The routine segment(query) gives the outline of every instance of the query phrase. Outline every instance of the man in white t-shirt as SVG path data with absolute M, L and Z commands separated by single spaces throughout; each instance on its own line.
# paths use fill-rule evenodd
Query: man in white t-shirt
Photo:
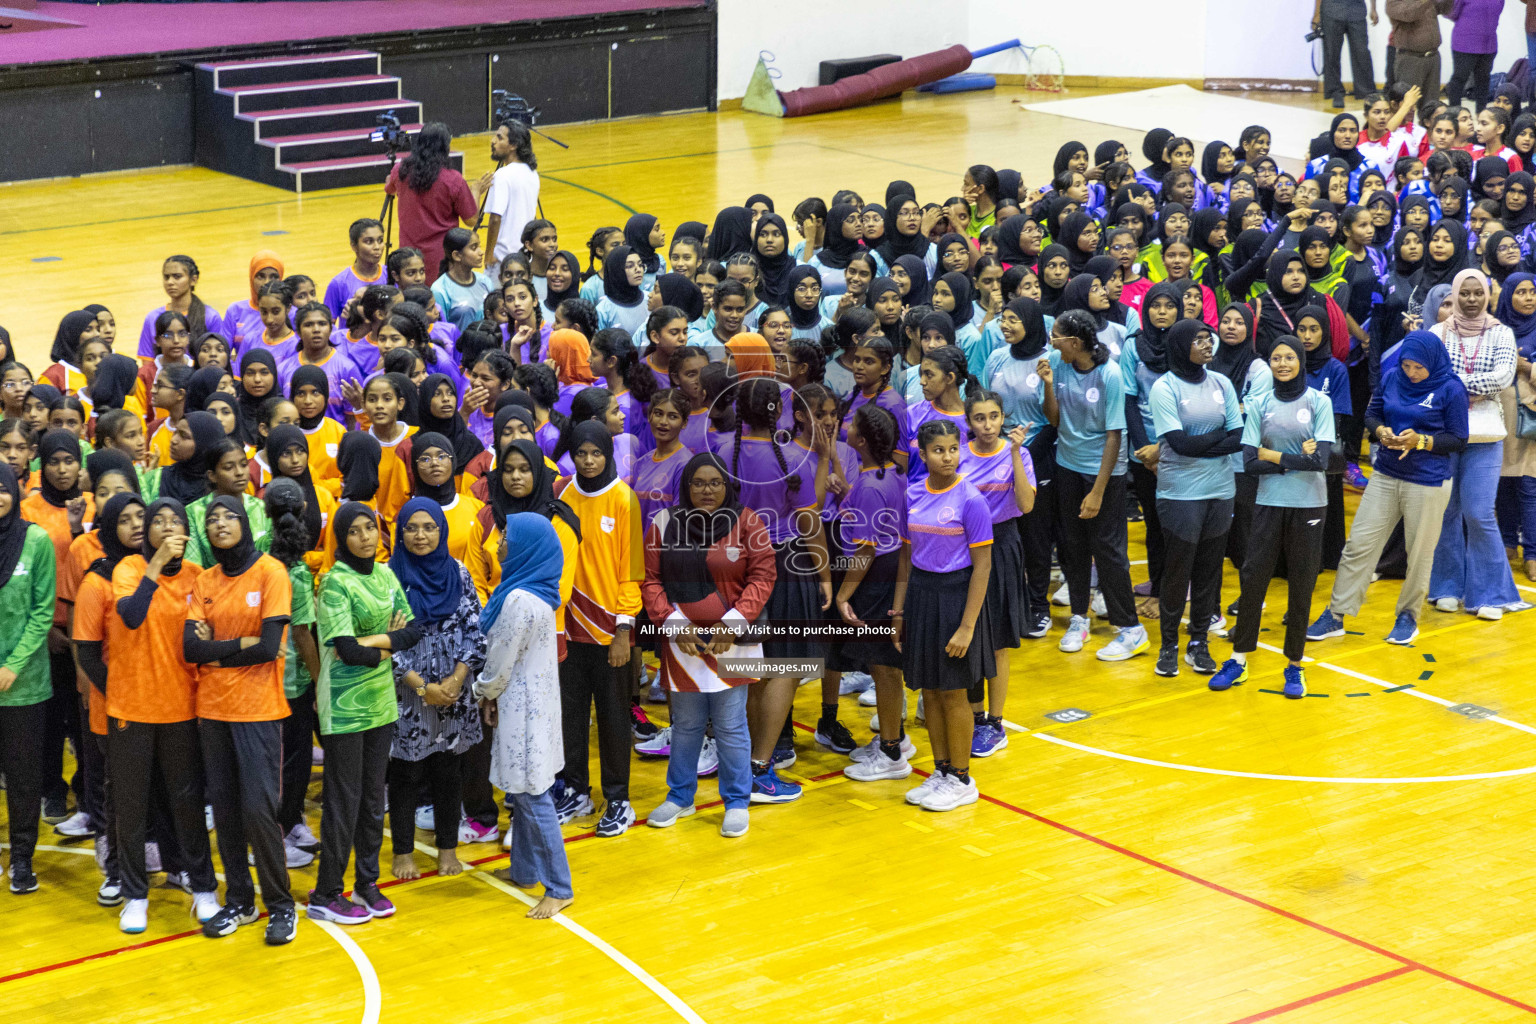
M 485 249 L 494 263 L 486 268 L 494 277 L 498 275 L 495 266 L 506 256 L 522 248 L 521 237 L 524 225 L 536 217 L 539 191 L 539 179 L 536 171 L 537 161 L 532 149 L 530 132 L 526 126 L 515 120 L 499 124 L 491 144 L 491 155 L 498 165 L 497 171 L 489 172 L 490 181 L 482 209 L 488 220 Z

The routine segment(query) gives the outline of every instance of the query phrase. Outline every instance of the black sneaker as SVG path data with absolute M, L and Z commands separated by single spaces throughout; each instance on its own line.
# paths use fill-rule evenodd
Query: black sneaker
M 1197 673 L 1209 675 L 1214 674 L 1219 668 L 1210 655 L 1207 641 L 1191 640 L 1186 646 L 1185 660 Z
M 824 718 L 818 723 L 814 738 L 817 743 L 839 754 L 848 754 L 857 746 L 849 730 L 834 718 L 830 720 Z
M 1045 637 L 1050 631 L 1052 624 L 1052 620 L 1049 613 L 1045 613 L 1038 618 L 1033 626 L 1025 635 L 1027 638 L 1036 639 Z
M 1175 677 L 1179 674 L 1178 655 L 1178 650 L 1176 646 L 1165 645 L 1161 647 L 1154 671 L 1157 675 L 1167 677 Z
M 271 912 L 265 932 L 265 942 L 269 945 L 282 945 L 291 942 L 295 936 L 297 917 L 295 907 L 289 906 Z
M 45 798 L 43 802 L 42 820 L 49 824 L 56 825 L 68 819 L 71 815 L 66 797 L 56 797 L 54 798 Z
M 10 891 L 14 894 L 28 894 L 38 891 L 38 880 L 32 869 L 30 862 L 13 862 L 10 869 Z
M 211 938 L 222 937 L 233 933 L 239 926 L 254 923 L 260 916 L 254 906 L 245 906 L 227 905 L 201 926 L 204 935 Z
M 629 801 L 610 801 L 596 827 L 596 835 L 603 837 L 615 837 L 624 834 L 636 821 L 636 815 Z
M 637 704 L 632 703 L 630 708 L 631 714 L 631 732 L 635 740 L 641 741 L 653 738 L 658 734 L 659 728 L 651 722 L 642 708 Z
M 1239 602 L 1235 600 L 1226 608 L 1226 615 L 1235 621 L 1236 617 L 1238 616 Z
M 589 815 L 596 809 L 588 793 L 574 789 L 557 780 L 558 792 L 555 798 L 555 810 L 558 822 L 564 826 L 577 818 Z
M 781 735 L 776 744 L 772 759 L 772 767 L 776 769 L 792 766 L 798 760 L 791 738 Z

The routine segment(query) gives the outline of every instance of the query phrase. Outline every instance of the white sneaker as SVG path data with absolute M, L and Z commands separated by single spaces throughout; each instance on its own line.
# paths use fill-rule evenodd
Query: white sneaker
M 54 826 L 57 833 L 70 838 L 82 838 L 91 835 L 95 831 L 91 821 L 90 816 L 78 810 L 68 818 Z
M 147 914 L 148 900 L 144 898 L 127 900 L 120 914 L 120 928 L 124 933 L 135 934 L 143 933 L 147 928 Z
M 661 681 L 660 672 L 653 674 L 652 680 L 646 692 L 646 702 L 653 704 L 666 704 L 666 694 Z
M 312 766 L 324 766 L 324 751 L 322 747 L 318 746 L 312 746 L 311 757 Z
M 921 805 L 928 795 L 938 787 L 943 776 L 940 772 L 934 770 L 922 783 L 910 790 L 905 795 L 906 802 L 913 805 Z
M 312 851 L 319 847 L 319 842 L 305 822 L 301 820 L 288 834 L 286 841 L 296 846 Z
M 1215 620 L 1211 622 L 1208 628 L 1209 632 L 1215 635 L 1219 638 L 1227 638 L 1229 632 L 1228 627 L 1228 620 L 1225 615 L 1219 614 Z
M 880 720 L 878 711 L 871 716 L 869 726 L 872 732 L 878 734 L 880 730 Z M 908 712 L 907 693 L 903 691 L 902 716 L 904 722 Z M 921 704 L 921 696 L 919 699 L 919 710 L 918 721 L 922 721 Z
M 1477 609 L 1477 618 L 1490 621 L 1498 621 L 1502 619 L 1504 612 L 1503 606 L 1491 605 Z
M 1115 638 L 1095 652 L 1099 660 L 1114 662 L 1126 660 L 1148 649 L 1149 641 L 1145 626 L 1138 625 L 1119 630 Z
M 1101 618 L 1107 618 L 1107 608 L 1106 603 L 1101 591 L 1092 589 L 1090 598 L 1089 607 L 1091 614 Z
M 749 829 L 750 818 L 748 808 L 732 808 L 725 811 L 720 831 L 721 837 L 732 838 L 737 838 L 746 834 Z
M 211 805 L 205 805 L 205 830 L 209 832 L 214 831 L 215 825 L 213 810 Z
M 151 873 L 157 873 L 163 870 L 162 860 L 158 844 L 154 842 L 147 842 L 145 846 L 145 852 L 146 872 Z
M 97 899 L 98 904 L 105 907 L 117 906 L 123 902 L 121 880 L 113 878 L 105 878 L 99 888 Z
M 206 922 L 219 912 L 221 908 L 216 893 L 212 892 L 193 893 L 192 915 L 201 924 Z
M 284 842 L 286 866 L 291 869 L 306 867 L 315 860 L 316 855 L 312 852 L 290 843 Z
M 862 693 L 872 690 L 874 684 L 872 676 L 865 672 L 847 672 L 842 674 L 839 687 L 839 693 L 844 696 L 855 693 Z
M 845 777 L 860 782 L 870 782 L 882 780 L 897 780 L 907 778 L 912 772 L 912 768 L 905 754 L 894 762 L 878 750 L 876 755 L 866 760 L 856 761 L 844 770 Z
M 1055 605 L 1066 607 L 1070 606 L 1070 593 L 1068 587 L 1064 582 L 1061 587 L 1051 596 L 1051 603 Z
M 660 729 L 654 737 L 635 743 L 634 748 L 640 755 L 656 757 L 664 757 L 669 755 L 671 743 L 671 727 L 669 726 Z
M 867 761 L 881 754 L 880 747 L 880 740 L 878 735 L 868 743 L 853 750 L 848 756 L 854 761 Z M 903 735 L 901 742 L 901 754 L 903 758 L 912 758 L 916 756 L 916 748 L 909 735 Z
M 718 747 L 716 741 L 713 737 L 705 736 L 700 752 L 696 774 L 700 777 L 705 777 L 718 771 L 719 765 Z
M 920 724 L 925 724 L 924 696 L 920 693 L 917 703 L 915 715 L 915 721 Z
M 955 776 L 944 775 L 939 786 L 935 787 L 921 802 L 921 806 L 926 810 L 939 812 L 950 811 L 962 806 L 976 803 L 979 797 L 979 792 L 974 779 L 962 784 Z
M 508 828 L 504 834 L 501 843 L 501 848 L 505 851 L 510 851 L 513 840 L 513 833 L 510 823 Z
M 1435 601 L 1434 606 L 1438 611 L 1450 613 L 1457 612 L 1460 608 L 1460 604 L 1459 600 L 1453 597 L 1444 597 Z
M 435 831 L 435 807 L 431 805 L 417 807 L 414 816 L 415 829 L 423 831 Z
M 1073 615 L 1065 632 L 1058 644 L 1059 650 L 1066 653 L 1077 653 L 1083 649 L 1089 634 L 1089 625 L 1087 617 Z
M 858 705 L 865 707 L 872 707 L 877 705 L 877 695 L 874 686 L 860 692 L 858 698 Z

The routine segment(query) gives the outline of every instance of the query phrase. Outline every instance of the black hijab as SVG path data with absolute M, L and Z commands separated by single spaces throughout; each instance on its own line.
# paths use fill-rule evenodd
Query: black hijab
M 1190 240 L 1194 251 L 1203 252 L 1213 260 L 1219 253 L 1219 248 L 1211 245 L 1208 238 L 1227 217 L 1216 207 L 1208 207 L 1195 211 L 1191 217 Z
M 507 516 L 527 512 L 537 513 L 552 521 L 557 516 L 569 526 L 578 541 L 581 537 L 580 521 L 573 509 L 563 501 L 556 498 L 553 489 L 557 474 L 547 464 L 542 451 L 533 440 L 519 439 L 511 442 L 502 449 L 496 469 L 496 478 L 488 483 L 489 500 L 498 530 L 504 530 Z M 532 488 L 525 498 L 516 498 L 508 494 L 502 482 L 502 475 L 508 455 L 515 450 L 528 464 L 532 473 Z
M 737 254 L 754 252 L 752 233 L 753 212 L 744 206 L 730 206 L 719 211 L 708 239 L 707 250 L 710 259 L 725 264 L 730 257 Z
M 418 420 L 421 431 L 440 435 L 449 443 L 445 449 L 454 455 L 456 471 L 462 472 L 469 462 L 485 450 L 485 446 L 469 428 L 457 409 L 447 418 L 436 417 L 431 411 L 431 398 L 444 383 L 452 390 L 452 381 L 446 374 L 432 374 L 423 380 L 418 390 L 419 400 Z
M 733 477 L 718 456 L 709 451 L 693 456 L 685 466 L 679 479 L 677 504 L 668 509 L 668 520 L 662 533 L 660 575 L 669 601 L 678 606 L 704 601 L 718 592 L 707 562 L 708 554 L 715 544 L 730 534 L 738 522 L 742 509 Z M 695 507 L 691 499 L 691 482 L 698 470 L 706 466 L 715 467 L 725 482 L 725 493 L 720 507 L 711 513 Z M 719 613 L 728 610 L 728 604 L 721 599 Z
M 1171 217 L 1176 214 L 1183 214 L 1188 220 L 1190 212 L 1179 202 L 1171 201 L 1166 203 L 1160 208 L 1157 220 L 1155 240 L 1165 245 L 1169 242 L 1168 228 Z
M 1088 153 L 1087 147 L 1083 143 L 1076 141 L 1070 141 L 1060 146 L 1054 158 L 1052 172 L 1053 176 L 1058 175 L 1067 169 L 1072 157 L 1080 152 L 1086 157 Z
M 855 254 L 859 253 L 861 243 L 858 237 L 850 239 L 843 236 L 842 226 L 847 217 L 855 213 L 856 209 L 852 204 L 840 203 L 831 207 L 826 220 L 824 246 L 816 252 L 816 257 L 822 265 L 830 269 L 845 269 Z M 885 233 L 878 250 L 884 254 L 891 239 L 907 240 L 896 232 L 894 212 L 887 211 L 883 214 Z M 924 253 L 927 245 L 927 238 L 921 238 Z M 890 257 L 886 257 L 887 266 L 894 260 Z M 909 251 L 903 247 L 900 252 Z M 762 262 L 763 256 L 757 257 Z
M 625 267 L 627 259 L 635 251 L 629 245 L 618 245 L 604 257 L 602 271 L 603 293 L 610 301 L 619 306 L 629 308 L 640 304 L 644 299 L 640 285 L 632 285 L 628 282 Z
M 230 375 L 228 370 L 216 365 L 210 365 L 194 372 L 186 387 L 185 408 L 191 410 L 204 410 L 208 398 L 217 391 L 218 385 L 223 378 Z
M 136 468 L 127 454 L 117 449 L 103 448 L 90 453 L 85 460 L 85 472 L 93 488 L 97 485 L 102 477 L 115 472 L 124 476 L 130 491 L 137 493 L 140 485 Z
M 1117 140 L 1103 140 L 1094 148 L 1093 159 L 1095 165 L 1106 165 L 1114 161 L 1115 155 L 1122 147 L 1122 143 Z
M 791 271 L 788 284 L 790 300 L 785 307 L 793 327 L 801 329 L 817 328 L 821 321 L 821 315 L 818 302 L 808 310 L 801 308 L 795 298 L 795 293 L 803 280 L 814 279 L 819 287 L 821 279 L 820 270 L 807 264 L 800 264 Z
M 123 408 L 127 397 L 133 392 L 136 383 L 139 363 L 131 357 L 117 354 L 107 354 L 99 364 L 90 388 L 93 411 L 98 417 L 107 410 Z
M 1124 224 L 1128 218 L 1135 218 L 1141 222 L 1141 227 L 1135 231 L 1136 244 L 1139 249 L 1147 245 L 1151 235 L 1149 227 L 1155 218 L 1146 212 L 1141 204 L 1133 202 L 1125 202 L 1119 204 L 1115 209 L 1114 225 L 1117 229 L 1124 226 L 1127 231 L 1132 230 Z
M 103 550 L 103 556 L 92 563 L 88 570 L 110 582 L 114 570 L 122 559 L 138 552 L 122 543 L 118 537 L 119 520 L 129 507 L 136 505 L 142 508 L 145 502 L 135 493 L 121 492 L 110 497 L 96 514 L 93 527 L 97 533 Z M 5 568 L 3 554 L 0 554 L 0 571 Z
M 708 226 L 700 221 L 685 221 L 678 224 L 674 234 L 674 239 L 685 237 L 693 238 L 703 244 L 708 234 Z
M 1192 347 L 1201 331 L 1209 332 L 1210 328 L 1200 320 L 1185 319 L 1177 322 L 1168 329 L 1165 341 L 1169 372 L 1180 379 L 1189 383 L 1198 384 L 1206 379 L 1206 366 L 1194 364 L 1191 355 Z
M 1164 156 L 1164 151 L 1170 141 L 1174 136 L 1173 132 L 1162 128 L 1155 128 L 1145 136 L 1142 145 L 1143 156 L 1148 160 L 1147 174 L 1159 181 L 1172 168 Z
M 1418 276 L 1417 286 L 1425 290 L 1439 284 L 1450 285 L 1458 272 L 1471 266 L 1470 253 L 1467 243 L 1467 230 L 1458 218 L 1447 217 L 1434 224 L 1425 236 L 1425 254 Z M 1439 262 L 1432 257 L 1429 244 L 1434 235 L 1443 229 L 1449 234 L 1453 251 L 1447 259 Z
M 885 192 L 885 204 L 888 210 L 893 210 L 900 204 L 895 202 L 898 197 L 903 195 L 915 197 L 915 188 L 908 181 L 897 179 L 888 183 Z
M 6 515 L 0 518 L 0 589 L 10 583 L 23 552 L 28 524 L 22 517 L 20 507 L 22 499 L 21 489 L 13 468 L 6 462 L 0 460 L 0 486 L 11 498 L 10 508 Z
M 59 323 L 51 349 L 49 358 L 54 362 L 61 362 L 77 365 L 79 361 L 79 338 L 86 330 L 98 321 L 94 313 L 84 310 L 76 310 L 66 314 Z
M 1294 318 L 1298 326 L 1303 319 L 1310 318 L 1317 322 L 1321 329 L 1321 339 L 1317 347 L 1309 351 L 1303 349 L 1305 357 L 1305 374 L 1314 374 L 1322 371 L 1332 357 L 1332 345 L 1331 330 L 1326 310 L 1318 305 L 1309 305 L 1302 308 Z
M 998 183 L 999 205 L 1017 205 L 1020 201 L 1020 193 L 1022 189 L 1022 175 L 1018 170 L 1007 168 L 998 168 L 996 172 Z
M 1297 375 L 1288 381 L 1282 381 L 1277 378 L 1273 378 L 1273 393 L 1278 400 L 1286 402 L 1295 401 L 1303 396 L 1308 386 L 1307 373 L 1307 364 L 1309 356 L 1300 341 L 1293 336 L 1283 335 L 1274 340 L 1270 347 L 1271 355 L 1278 348 L 1283 346 L 1292 349 L 1299 363 Z
M 1096 254 L 1082 252 L 1077 244 L 1082 233 L 1090 228 L 1095 222 L 1092 216 L 1080 208 L 1066 217 L 1061 224 L 1061 236 L 1057 241 L 1067 250 L 1068 262 L 1074 274 L 1081 273 L 1088 260 Z
M 431 485 L 424 482 L 419 473 L 417 458 L 430 448 L 436 448 L 453 457 L 454 451 L 452 443 L 443 435 L 430 431 L 422 431 L 412 436 L 412 454 L 411 461 L 412 493 L 417 496 L 432 499 L 445 506 L 451 503 L 456 495 L 456 476 L 462 469 L 455 456 L 452 472 L 442 485 Z
M 1326 247 L 1331 257 L 1334 245 L 1332 234 L 1325 229 L 1316 225 L 1311 225 L 1304 229 L 1299 236 L 1297 251 L 1303 255 L 1313 244 L 1321 243 Z M 1303 256 L 1303 262 L 1309 282 L 1320 281 L 1333 273 L 1331 258 L 1320 269 L 1309 266 Z
M 77 470 L 75 484 L 68 490 L 59 490 L 50 483 L 46 469 L 49 460 L 55 455 L 62 453 L 71 455 L 78 461 L 80 457 L 80 441 L 71 431 L 60 429 L 50 429 L 45 432 L 38 442 L 36 450 L 40 469 L 39 476 L 41 495 L 48 504 L 61 508 L 81 495 L 80 474 Z
M 543 303 L 546 309 L 552 312 L 556 311 L 559 305 L 563 301 L 580 297 L 581 275 L 581 266 L 574 254 L 564 250 L 560 250 L 550 259 L 561 258 L 571 270 L 571 282 L 566 289 L 558 291 L 547 288 Z
M 1233 175 L 1233 170 L 1223 173 L 1217 170 L 1217 162 L 1222 148 L 1230 148 L 1227 143 L 1217 140 L 1208 143 L 1203 151 L 1200 166 L 1201 176 L 1206 183 L 1226 183 Z
M 140 554 L 148 561 L 153 559 L 157 549 L 151 546 L 149 540 L 151 524 L 160 511 L 168 509 L 179 518 L 184 532 L 188 532 L 188 518 L 183 503 L 173 498 L 163 496 L 150 503 L 146 508 L 144 520 L 144 534 Z M 169 561 L 161 571 L 161 576 L 174 576 L 179 573 L 183 563 L 183 558 L 176 558 Z
M 184 415 L 194 441 L 194 452 L 186 459 L 173 463 L 161 470 L 159 495 L 173 499 L 185 506 L 208 494 L 210 489 L 206 476 L 206 458 L 213 446 L 226 437 L 223 427 L 215 416 L 205 411 L 191 411 Z
M 1141 326 L 1134 335 L 1139 361 L 1154 373 L 1159 374 L 1168 372 L 1167 335 L 1183 317 L 1182 290 L 1172 282 L 1164 281 L 1152 286 L 1144 297 L 1141 309 Z M 1158 298 L 1168 298 L 1176 308 L 1175 324 L 1165 328 L 1158 328 L 1151 324 L 1148 313 L 1153 301 Z
M 749 209 L 760 203 L 766 206 L 767 212 L 773 212 L 775 208 L 772 198 L 762 193 L 757 193 L 748 197 L 744 205 Z
M 347 534 L 353 521 L 361 517 L 376 517 L 374 510 L 360 502 L 348 501 L 343 503 L 334 515 L 332 526 L 337 561 L 346 565 L 360 575 L 369 576 L 373 573 L 376 562 L 374 558 L 362 558 L 351 553 L 347 544 Z
M 321 367 L 312 365 L 300 365 L 294 370 L 290 379 L 289 390 L 289 400 L 305 385 L 314 387 L 325 399 L 318 414 L 311 417 L 300 415 L 299 424 L 305 431 L 314 431 L 325 417 L 330 395 L 330 385 L 329 378 Z
M 532 436 L 537 429 L 535 412 L 518 404 L 508 403 L 504 405 L 498 405 L 493 417 L 493 450 L 501 445 L 501 438 L 506 426 L 511 420 L 516 419 L 522 423 Z
M 1005 265 L 1029 264 L 1033 258 L 1023 252 L 1021 246 L 1022 231 L 1031 218 L 1021 213 L 1007 218 L 996 226 L 993 238 L 998 248 L 998 259 Z
M 1083 272 L 1097 278 L 1106 289 L 1106 297 L 1108 297 L 1109 282 L 1120 268 L 1118 260 L 1106 254 L 1102 254 L 1092 258 L 1085 264 Z M 1109 307 L 1101 314 L 1106 318 L 1121 324 L 1126 323 L 1129 309 L 1122 301 L 1111 301 Z
M 667 273 L 659 276 L 656 280 L 656 285 L 660 292 L 663 304 L 682 310 L 690 324 L 704 315 L 704 304 L 702 292 L 695 283 L 680 273 Z
M 1073 200 L 1061 193 L 1052 193 L 1041 202 L 1042 212 L 1040 220 L 1052 242 L 1059 242 L 1062 216 L 1067 206 L 1075 205 Z M 939 244 L 941 263 L 944 243 L 942 238 Z
M 291 424 L 281 424 L 272 428 L 268 436 L 265 449 L 269 467 L 274 479 L 284 478 L 293 479 L 303 490 L 306 502 L 304 516 L 311 551 L 319 545 L 323 528 L 322 516 L 308 461 L 309 446 L 307 437 L 298 426 Z M 278 471 L 278 460 L 283 453 L 293 447 L 299 447 L 305 452 L 306 460 L 301 473 L 295 477 L 281 477 Z
M 1516 240 L 1516 236 L 1508 230 L 1501 230 L 1494 233 L 1484 240 L 1484 261 L 1488 269 L 1488 275 L 1502 287 L 1510 274 L 1524 270 L 1524 259 L 1520 259 L 1514 267 L 1506 267 L 1498 262 L 1497 253 L 1498 245 L 1505 239 Z
M 1256 338 L 1256 349 L 1267 357 L 1268 347 L 1263 341 L 1282 335 L 1294 334 L 1295 323 L 1302 309 L 1310 304 L 1325 309 L 1325 300 L 1306 282 L 1299 293 L 1294 295 L 1282 291 L 1280 285 L 1291 263 L 1300 264 L 1305 272 L 1305 262 L 1296 250 L 1283 250 L 1270 255 L 1265 274 L 1268 291 L 1262 295 L 1257 329 L 1262 337 Z
M 910 288 L 904 301 L 908 307 L 930 303 L 931 289 L 926 264 L 920 257 L 912 255 L 903 255 L 897 259 L 893 266 L 901 266 L 906 272 L 911 282 Z
M 1507 197 L 1509 188 L 1518 183 L 1524 188 L 1527 198 L 1525 206 L 1519 211 L 1510 211 L 1506 199 L 1501 199 L 1501 221 L 1508 230 L 1518 233 L 1528 225 L 1536 221 L 1536 177 L 1529 172 L 1523 170 L 1509 175 L 1506 179 L 1504 196 Z
M 963 273 L 956 271 L 942 274 L 938 280 L 946 284 L 954 298 L 954 308 L 949 314 L 953 326 L 956 332 L 971 324 L 974 313 L 971 282 L 969 277 Z
M 1393 274 L 1405 279 L 1411 277 L 1423 266 L 1425 257 L 1424 247 L 1426 243 L 1425 230 L 1405 225 L 1398 230 L 1392 240 L 1391 250 Z M 1406 262 L 1401 255 L 1401 245 L 1410 234 L 1418 236 L 1421 246 L 1421 256 L 1417 261 Z
M 210 551 L 226 577 L 232 578 L 240 576 L 252 566 L 261 555 L 254 542 L 247 514 L 240 499 L 226 495 L 218 495 L 209 502 L 207 512 L 211 513 L 214 508 L 221 508 L 233 514 L 239 522 L 241 534 L 235 545 L 226 549 L 220 549 L 209 542 Z M 349 436 L 361 433 L 354 431 Z
M 1041 303 L 1044 310 L 1048 315 L 1056 316 L 1066 283 L 1059 287 L 1052 286 L 1047 282 L 1043 272 L 1046 264 L 1058 256 L 1067 260 L 1070 268 L 1070 255 L 1064 246 L 1057 243 L 1052 243 L 1040 252 L 1036 271 L 1042 294 Z
M 369 431 L 351 430 L 344 434 L 338 446 L 337 465 L 342 477 L 341 499 L 365 502 L 372 500 L 376 496 L 379 486 L 379 466 L 382 455 L 382 445 Z
M 1510 174 L 1509 163 L 1497 155 L 1489 155 L 1481 158 L 1475 162 L 1474 166 L 1472 183 L 1478 198 L 1485 198 L 1485 182 L 1490 179 L 1501 178 L 1507 180 Z
M 1044 325 L 1044 315 L 1039 302 L 1026 296 L 1020 296 L 1009 301 L 1006 308 L 1014 313 L 1024 324 L 1025 332 L 1023 339 L 1010 345 L 1010 353 L 1012 358 L 1020 360 L 1037 360 L 1044 355 L 1049 342 L 1049 337 Z
M 783 218 L 775 213 L 764 212 L 759 218 L 753 232 L 753 252 L 759 265 L 760 281 L 757 291 L 760 297 L 770 304 L 784 305 L 788 302 L 788 277 L 797 262 L 789 249 L 789 236 L 787 226 Z M 761 253 L 758 248 L 758 237 L 764 226 L 777 225 L 785 240 L 784 250 L 777 255 L 770 257 Z M 829 214 L 827 235 L 832 236 L 832 222 Z
M 1254 317 L 1251 308 L 1243 302 L 1232 302 L 1222 309 L 1218 325 L 1228 312 L 1235 311 L 1242 317 L 1245 327 L 1245 339 L 1238 344 L 1230 345 L 1225 343 L 1217 332 L 1213 357 L 1207 368 L 1227 377 L 1237 393 L 1241 396 L 1252 361 L 1257 358 L 1254 333 Z
M 1357 148 L 1341 149 L 1335 141 L 1335 134 L 1337 130 L 1346 120 L 1354 123 L 1358 132 L 1359 122 L 1357 116 L 1349 112 L 1343 112 L 1333 118 L 1327 138 L 1327 154 L 1330 159 L 1341 159 L 1347 164 L 1351 172 L 1358 168 L 1363 159 Z
M 659 273 L 661 269 L 661 259 L 656 250 L 649 242 L 649 234 L 657 223 L 657 218 L 653 215 L 641 213 L 630 217 L 623 230 L 624 244 L 632 249 L 642 260 L 645 272 L 649 274 Z
M 574 455 L 581 445 L 589 443 L 598 448 L 605 457 L 605 467 L 598 476 L 589 480 L 577 472 L 571 479 L 581 493 L 590 495 L 601 491 L 616 479 L 617 473 L 613 453 L 613 441 L 605 424 L 599 421 L 589 420 L 574 425 L 571 429 L 571 441 L 569 449 Z
M 1386 224 L 1375 228 L 1371 244 L 1378 248 L 1384 248 L 1392 241 L 1393 227 L 1396 222 L 1398 206 L 1396 198 L 1389 192 L 1383 189 L 1372 194 L 1366 204 L 1368 210 L 1380 204 L 1385 204 L 1389 209 L 1391 215 Z
M 1073 276 L 1063 291 L 1062 298 L 1058 308 L 1058 316 L 1068 311 L 1077 310 L 1087 313 L 1094 322 L 1096 329 L 1101 330 L 1106 326 L 1104 312 L 1092 310 L 1089 303 L 1089 296 L 1092 286 L 1099 281 L 1096 275 L 1084 272 Z
M 254 428 L 259 421 L 259 409 L 265 399 L 274 395 L 281 395 L 281 387 L 277 375 L 276 361 L 271 352 L 263 348 L 254 348 L 243 353 L 240 359 L 241 382 L 237 382 L 237 397 L 245 422 Z M 244 388 L 243 379 L 247 369 L 253 363 L 259 363 L 266 367 L 273 381 L 271 389 L 263 396 L 252 395 Z

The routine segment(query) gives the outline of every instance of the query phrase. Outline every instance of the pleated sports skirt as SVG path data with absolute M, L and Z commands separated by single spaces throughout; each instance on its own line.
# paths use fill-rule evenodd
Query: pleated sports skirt
M 863 637 L 836 641 L 830 644 L 827 659 L 827 668 L 843 672 L 866 671 L 872 665 L 902 668 L 903 656 L 896 649 L 892 638 L 883 631 L 890 627 L 901 551 L 897 550 L 875 556 L 849 602 L 856 618 L 871 628 Z M 837 614 L 837 626 L 841 629 L 852 628 Z
M 814 557 L 801 538 L 797 536 L 775 546 L 776 582 L 765 608 L 764 622 L 776 628 L 773 637 L 763 642 L 764 657 L 806 659 L 825 658 L 827 646 L 817 627 L 825 619 L 820 604 L 819 580 Z M 794 636 L 781 631 L 783 627 L 793 627 Z
M 986 610 L 992 632 L 993 649 L 1017 649 L 1020 645 L 1020 637 L 1027 631 L 1028 609 L 1023 587 L 1023 547 L 1019 530 L 1020 516 L 994 524 L 991 569 L 986 597 Z
M 915 690 L 970 690 L 996 672 L 993 642 L 985 601 L 976 621 L 971 642 L 965 655 L 958 658 L 950 657 L 944 649 L 962 621 L 972 570 L 968 567 L 946 573 L 936 573 L 914 567 L 910 569 L 904 604 L 903 667 L 907 688 Z

